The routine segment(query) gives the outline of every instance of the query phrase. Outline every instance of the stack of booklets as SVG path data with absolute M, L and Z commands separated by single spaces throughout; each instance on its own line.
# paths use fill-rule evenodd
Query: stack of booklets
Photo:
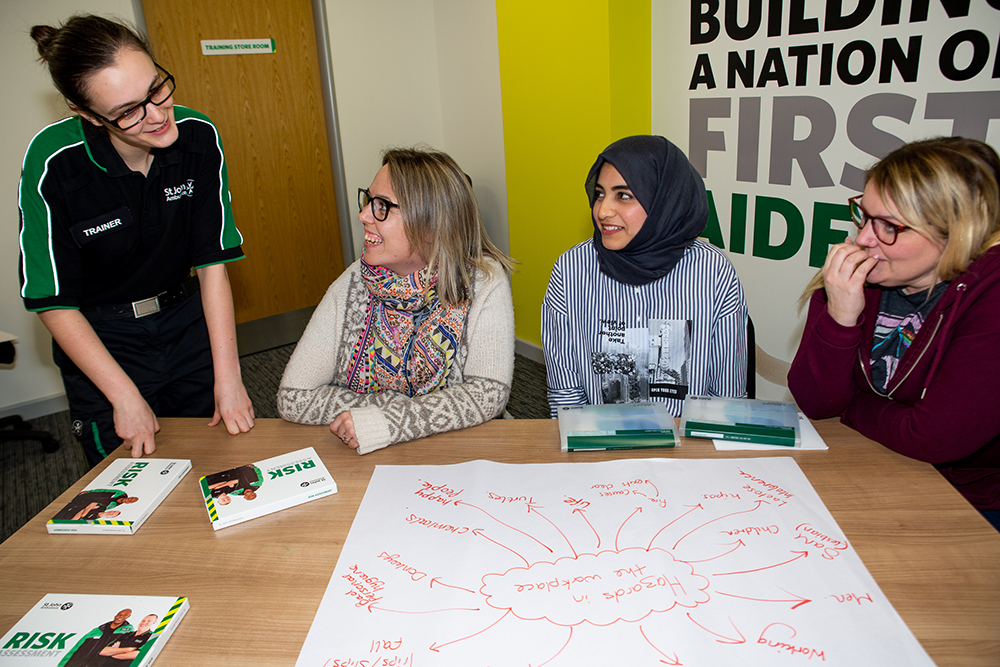
M 120 458 L 113 461 L 79 494 L 47 522 L 48 533 L 85 533 L 134 534 L 191 468 L 190 460 Z
M 699 396 L 688 395 L 685 399 L 682 413 L 681 430 L 685 437 L 693 437 L 795 447 L 800 445 L 801 439 L 799 420 L 794 403 L 753 399 Z
M 674 447 L 680 445 L 674 418 L 662 403 L 630 403 L 560 407 L 557 413 L 562 451 L 583 451 Z
M 205 476 L 200 479 L 201 490 L 213 528 L 217 530 L 329 495 L 337 493 L 337 485 L 313 448 L 303 449 Z
M 145 667 L 151 665 L 188 610 L 188 597 L 49 594 L 44 597 L 0 639 L 0 666 L 83 667 L 114 664 L 124 667 Z

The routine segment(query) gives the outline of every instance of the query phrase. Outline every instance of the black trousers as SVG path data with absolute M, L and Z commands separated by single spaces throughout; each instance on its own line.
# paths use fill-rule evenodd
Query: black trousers
M 88 318 L 96 333 L 112 356 L 132 380 L 157 417 L 203 417 L 210 420 L 214 412 L 214 379 L 211 350 L 199 292 L 162 311 L 142 318 L 106 319 Z M 62 374 L 75 435 L 81 443 L 90 465 L 95 465 L 123 442 L 115 432 L 112 405 L 104 395 L 53 341 L 53 357 Z

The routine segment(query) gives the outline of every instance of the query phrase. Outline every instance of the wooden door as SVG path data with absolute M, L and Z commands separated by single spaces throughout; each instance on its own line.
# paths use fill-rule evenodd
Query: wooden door
M 311 0 L 143 0 L 146 26 L 156 58 L 177 80 L 176 102 L 207 114 L 219 128 L 226 152 L 234 217 L 244 237 L 245 259 L 228 265 L 233 287 L 237 324 L 316 305 L 329 285 L 344 270 L 320 76 Z M 264 54 L 202 56 L 201 39 L 260 39 L 275 39 L 276 53 Z

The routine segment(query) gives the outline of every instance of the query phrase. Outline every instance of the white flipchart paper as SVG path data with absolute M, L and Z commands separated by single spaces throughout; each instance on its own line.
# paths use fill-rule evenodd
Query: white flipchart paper
M 420 667 L 632 665 L 828 665 L 929 666 L 933 663 L 888 601 L 792 458 L 718 460 L 626 460 L 598 463 L 512 465 L 478 461 L 448 466 L 377 466 L 296 665 L 303 667 Z

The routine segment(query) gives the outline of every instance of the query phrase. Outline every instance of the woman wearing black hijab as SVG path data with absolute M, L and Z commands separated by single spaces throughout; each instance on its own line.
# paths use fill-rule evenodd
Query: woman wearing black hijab
M 554 417 L 559 406 L 654 400 L 663 402 L 678 417 L 686 394 L 745 397 L 747 308 L 742 286 L 728 258 L 708 242 L 697 238 L 704 230 L 709 216 L 704 182 L 681 151 L 663 136 L 634 136 L 618 140 L 600 154 L 589 173 L 585 185 L 593 215 L 594 237 L 564 252 L 554 266 L 542 308 L 542 336 L 548 376 L 548 399 Z

